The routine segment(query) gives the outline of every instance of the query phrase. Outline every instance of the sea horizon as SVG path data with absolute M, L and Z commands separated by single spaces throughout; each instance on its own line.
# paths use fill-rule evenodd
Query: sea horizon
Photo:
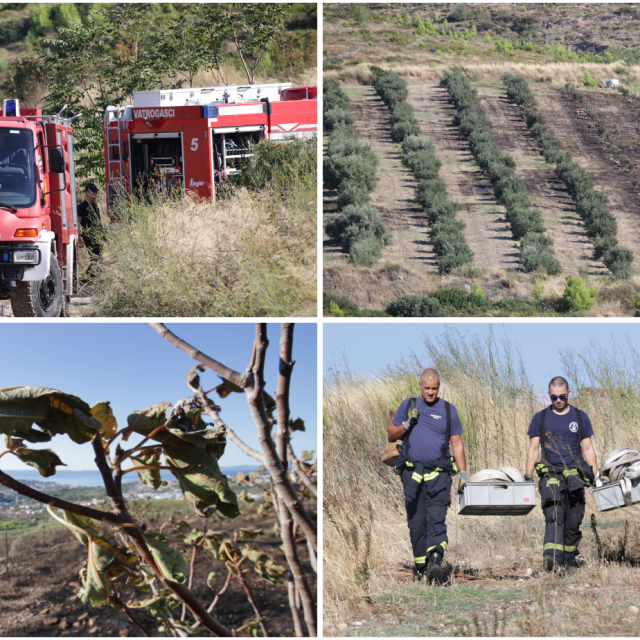
M 98 470 L 67 470 L 59 469 L 54 476 L 44 477 L 35 469 L 24 469 L 22 470 L 5 470 L 6 473 L 15 479 L 21 481 L 29 481 L 50 482 L 58 484 L 74 486 L 103 486 L 102 477 Z M 258 469 L 260 465 L 239 465 L 231 467 L 221 467 L 221 471 L 228 476 L 234 476 L 241 471 L 246 474 Z M 169 471 L 161 470 L 161 478 L 165 480 L 176 479 Z M 139 481 L 137 475 L 128 474 L 130 480 L 125 476 L 123 479 L 123 483 Z

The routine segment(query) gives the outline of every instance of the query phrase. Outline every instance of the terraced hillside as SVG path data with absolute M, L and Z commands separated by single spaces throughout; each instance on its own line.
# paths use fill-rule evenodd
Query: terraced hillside
M 379 158 L 379 183 L 370 200 L 395 236 L 377 269 L 358 269 L 330 257 L 336 250 L 326 244 L 325 252 L 331 271 L 325 279 L 325 294 L 336 299 L 368 300 L 366 308 L 384 312 L 393 288 L 380 285 L 387 273 L 404 269 L 403 282 L 412 284 L 407 293 L 425 297 L 451 285 L 468 293 L 478 285 L 487 301 L 538 301 L 537 315 L 577 314 L 618 316 L 635 315 L 636 295 L 640 293 L 640 27 L 640 13 L 634 5 L 464 5 L 450 4 L 327 5 L 324 27 L 325 78 L 338 79 L 349 93 L 358 137 L 372 146 Z M 454 66 L 465 67 L 502 153 L 513 156 L 516 175 L 523 179 L 533 209 L 538 209 L 562 271 L 558 276 L 523 271 L 520 241 L 515 239 L 487 174 L 472 157 L 467 136 L 461 135 L 456 110 L 439 80 Z M 473 262 L 440 277 L 430 242 L 425 212 L 415 201 L 417 183 L 411 172 L 402 166 L 400 142 L 391 140 L 390 112 L 371 88 L 376 74 L 393 71 L 408 83 L 408 98 L 421 134 L 431 139 L 442 166 L 438 175 L 446 185 L 448 198 L 460 205 L 456 217 L 466 225 L 462 233 L 474 255 Z M 608 206 L 617 224 L 617 242 L 634 253 L 632 278 L 612 283 L 612 272 L 601 257 L 594 258 L 594 237 L 590 237 L 566 186 L 555 173 L 556 165 L 547 163 L 518 106 L 508 100 L 501 78 L 506 71 L 523 73 L 535 95 L 550 132 L 559 139 L 561 152 L 571 152 L 573 161 L 591 174 L 594 189 L 608 195 Z M 569 309 L 561 299 L 570 276 L 578 277 L 585 287 L 595 288 L 592 303 L 583 309 Z M 579 88 L 599 117 L 597 125 L 565 87 L 569 83 Z M 356 290 L 373 281 L 383 294 L 366 296 Z M 618 78 L 621 91 L 603 88 L 604 78 Z M 324 212 L 332 209 L 327 199 Z

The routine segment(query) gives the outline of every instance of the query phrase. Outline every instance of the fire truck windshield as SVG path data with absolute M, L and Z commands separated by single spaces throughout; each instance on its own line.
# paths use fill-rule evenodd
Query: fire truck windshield
M 36 170 L 34 156 L 34 146 L 33 133 L 26 129 L 14 129 L 0 126 L 0 203 L 16 208 L 25 208 L 33 206 L 36 200 Z

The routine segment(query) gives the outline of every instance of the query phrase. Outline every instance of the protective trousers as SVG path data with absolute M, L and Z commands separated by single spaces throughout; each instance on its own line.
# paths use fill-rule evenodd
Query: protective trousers
M 558 565 L 566 564 L 567 556 L 576 556 L 582 536 L 580 528 L 585 512 L 585 494 L 583 485 L 577 487 L 573 482 L 567 482 L 565 475 L 558 473 L 552 473 L 541 478 L 539 486 L 542 506 L 546 524 L 543 551 L 543 556 L 552 560 Z
M 416 565 L 423 566 L 433 551 L 437 550 L 442 553 L 446 550 L 448 542 L 445 523 L 447 511 L 451 503 L 450 495 L 452 480 L 450 473 L 442 470 L 429 471 L 425 470 L 424 474 L 416 472 L 413 467 L 404 466 L 401 473 L 401 479 L 404 487 L 408 526 Z

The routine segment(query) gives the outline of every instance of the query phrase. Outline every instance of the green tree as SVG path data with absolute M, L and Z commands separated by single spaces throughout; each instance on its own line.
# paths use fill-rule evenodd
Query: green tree
M 595 288 L 586 286 L 584 282 L 577 277 L 570 277 L 567 281 L 566 287 L 561 302 L 562 306 L 568 311 L 576 311 L 583 312 L 592 308 L 595 304 L 597 292 Z
M 73 3 L 60 3 L 53 8 L 51 18 L 53 25 L 57 29 L 69 27 L 71 23 L 79 24 L 82 22 L 81 17 L 77 9 Z

